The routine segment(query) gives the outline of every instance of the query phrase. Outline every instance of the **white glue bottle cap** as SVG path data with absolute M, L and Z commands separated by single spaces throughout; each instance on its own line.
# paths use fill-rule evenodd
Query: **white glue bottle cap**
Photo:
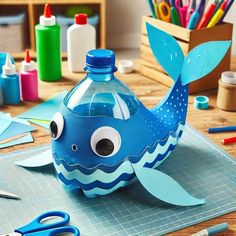
M 25 59 L 26 60 L 22 61 L 21 66 L 21 70 L 25 72 L 30 71 L 36 70 L 35 69 L 35 62 L 31 60 L 30 53 L 29 55 L 29 50 L 27 49 L 25 53 Z
M 3 65 L 2 69 L 2 73 L 5 75 L 15 75 L 16 73 L 16 66 L 13 64 L 12 64 L 9 52 L 6 57 L 5 65 Z
M 56 24 L 56 20 L 55 16 L 51 14 L 51 10 L 49 4 L 45 4 L 44 11 L 44 15 L 40 16 L 40 25 L 45 26 L 52 26 Z

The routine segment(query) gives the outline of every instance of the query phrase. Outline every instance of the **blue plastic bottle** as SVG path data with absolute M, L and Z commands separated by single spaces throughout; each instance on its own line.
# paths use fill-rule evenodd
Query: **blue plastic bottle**
M 15 105 L 20 103 L 20 93 L 19 76 L 16 72 L 16 68 L 14 64 L 12 64 L 9 53 L 7 55 L 5 65 L 3 65 L 2 69 L 2 73 L 0 77 L 0 79 L 3 95 L 3 100 L 5 104 L 11 105 Z
M 65 105 L 71 110 L 78 115 L 83 116 L 108 116 L 116 118 L 125 120 L 129 118 L 137 111 L 138 102 L 136 96 L 131 92 L 129 88 L 114 76 L 114 72 L 118 70 L 115 66 L 115 56 L 113 51 L 102 49 L 95 49 L 88 52 L 86 56 L 86 65 L 85 70 L 87 73 L 86 77 L 74 87 L 74 88 L 64 100 Z

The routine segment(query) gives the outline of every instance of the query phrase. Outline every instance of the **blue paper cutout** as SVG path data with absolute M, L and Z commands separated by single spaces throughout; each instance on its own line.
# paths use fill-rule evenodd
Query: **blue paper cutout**
M 67 93 L 67 91 L 64 91 L 62 92 L 56 96 L 34 107 L 23 113 L 18 116 L 20 118 L 28 119 L 32 119 L 45 120 L 50 121 L 54 113 L 57 112 L 62 101 Z
M 17 122 L 13 120 L 10 125 L 0 136 L 0 141 L 11 138 L 18 135 L 30 132 L 36 130 L 35 128 L 29 125 L 26 125 L 22 123 L 18 122 Z
M 24 136 L 20 138 L 7 142 L 6 143 L 0 144 L 0 149 L 8 147 L 17 145 L 22 144 L 29 143 L 34 141 L 32 137 L 31 132 L 28 133 Z M 26 120 L 15 118 L 11 118 L 15 121 L 26 125 L 31 125 Z
M 6 118 L 0 116 L 0 125 L 1 123 L 0 128 L 0 135 L 10 126 L 11 122 L 11 120 L 10 119 L 6 119 Z
M 182 84 L 185 85 L 198 79 L 203 77 L 212 71 L 220 62 L 223 58 L 227 52 L 231 44 L 231 41 L 210 41 L 212 42 L 203 43 L 192 49 L 186 57 L 184 61 L 181 73 L 181 76 Z
M 22 160 L 15 162 L 15 164 L 20 166 L 23 167 L 32 168 L 45 166 L 53 163 L 52 154 L 52 153 L 51 149 L 48 150 L 43 152 L 32 157 Z
M 172 204 L 182 206 L 191 206 L 203 204 L 205 203 L 205 199 L 198 199 L 192 196 L 177 183 L 174 179 L 160 171 L 157 170 L 144 167 L 142 168 L 136 168 L 134 164 L 133 166 L 134 170 L 137 177 L 147 191 L 154 196 L 163 201 Z
M 176 40 L 172 36 L 168 34 L 163 31 L 156 28 L 150 24 L 146 22 L 146 27 L 147 29 L 150 46 L 155 57 L 158 62 L 175 82 L 178 78 L 181 72 L 182 64 L 184 60 L 184 56 L 182 50 Z

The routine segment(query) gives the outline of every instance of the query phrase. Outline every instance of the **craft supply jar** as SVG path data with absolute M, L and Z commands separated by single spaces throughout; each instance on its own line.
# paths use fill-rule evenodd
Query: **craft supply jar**
M 220 78 L 218 82 L 219 84 L 217 99 L 217 107 L 218 107 L 223 110 L 230 111 L 236 111 L 236 72 L 226 71 L 221 74 L 221 80 Z

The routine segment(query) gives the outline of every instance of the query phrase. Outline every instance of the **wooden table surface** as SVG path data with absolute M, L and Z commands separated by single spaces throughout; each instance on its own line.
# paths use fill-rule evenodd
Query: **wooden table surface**
M 230 125 L 236 125 L 236 112 L 226 112 L 221 110 L 216 107 L 216 97 L 217 91 L 215 90 L 199 93 L 208 96 L 210 100 L 209 103 L 210 106 L 208 110 L 198 110 L 193 107 L 193 101 L 196 94 L 189 97 L 189 108 L 187 120 L 191 125 L 205 135 L 215 143 L 222 147 L 233 156 L 236 157 L 236 144 L 224 146 L 220 144 L 220 139 L 232 136 L 236 136 L 236 132 L 228 134 L 227 133 L 217 134 L 207 134 L 207 128 L 212 127 Z M 138 73 L 139 69 L 139 62 L 136 60 L 136 70 L 133 74 L 124 75 L 117 73 L 116 76 L 127 84 L 135 93 L 138 97 L 146 106 L 150 108 L 157 104 L 166 93 L 168 88 L 143 76 Z M 9 112 L 14 116 L 15 116 L 27 110 L 38 103 L 45 101 L 54 94 L 66 89 L 70 89 L 80 80 L 84 77 L 84 73 L 70 73 L 67 69 L 67 63 L 63 61 L 63 78 L 60 82 L 48 83 L 40 81 L 39 85 L 40 87 L 40 99 L 36 102 L 31 102 L 23 103 L 18 106 L 4 106 L 0 111 Z M 221 236 L 225 235 L 230 236 L 236 235 L 236 212 L 234 212 L 187 228 L 167 235 L 184 236 L 189 235 L 202 229 L 222 222 L 228 222 L 230 226 L 230 230 L 226 233 L 219 235 Z M 38 130 L 33 132 L 34 143 L 20 145 L 0 150 L 1 154 L 32 147 L 37 145 L 49 143 L 50 141 L 50 137 L 48 131 L 36 125 L 37 129 Z M 236 58 L 232 58 L 232 70 L 236 71 Z

